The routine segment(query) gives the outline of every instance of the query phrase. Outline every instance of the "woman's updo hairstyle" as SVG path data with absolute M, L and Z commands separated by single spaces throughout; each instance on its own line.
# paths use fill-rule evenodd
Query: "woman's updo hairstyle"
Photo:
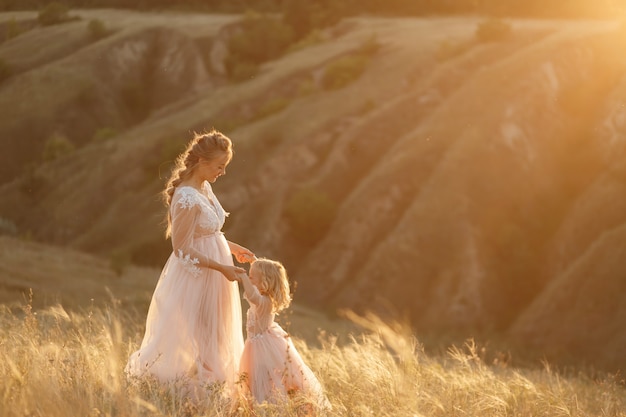
M 195 169 L 202 160 L 211 160 L 222 155 L 224 152 L 228 153 L 232 156 L 233 152 L 231 140 L 224 134 L 214 129 L 203 133 L 194 133 L 193 139 L 189 141 L 185 149 L 177 158 L 166 186 L 162 193 L 165 204 L 169 209 L 176 187 L 186 180 L 191 177 Z M 171 232 L 171 215 L 168 209 L 166 236 L 169 237 Z

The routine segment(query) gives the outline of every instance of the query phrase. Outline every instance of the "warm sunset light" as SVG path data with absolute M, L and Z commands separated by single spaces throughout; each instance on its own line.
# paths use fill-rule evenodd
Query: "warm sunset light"
M 478 417 L 527 416 L 626 417 L 626 285 L 626 2 L 621 0 L 362 0 L 0 0 L 0 401 L 0 417 L 135 416 L 201 417 L 301 416 Z

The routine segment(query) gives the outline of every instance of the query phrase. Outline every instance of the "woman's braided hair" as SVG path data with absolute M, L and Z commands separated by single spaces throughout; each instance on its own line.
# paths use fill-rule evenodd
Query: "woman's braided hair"
M 211 160 L 221 155 L 225 152 L 232 154 L 233 153 L 231 140 L 224 134 L 214 129 L 203 133 L 194 133 L 193 139 L 188 143 L 186 148 L 177 158 L 169 179 L 162 193 L 163 200 L 169 209 L 176 187 L 186 180 L 191 176 L 201 160 Z M 166 237 L 169 237 L 171 233 L 171 214 L 168 208 L 167 219 Z

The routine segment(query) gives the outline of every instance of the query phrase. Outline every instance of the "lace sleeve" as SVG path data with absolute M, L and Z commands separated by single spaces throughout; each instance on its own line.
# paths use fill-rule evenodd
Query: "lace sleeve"
M 202 213 L 197 197 L 194 197 L 192 193 L 184 193 L 180 192 L 174 196 L 170 210 L 172 215 L 172 232 L 171 236 L 173 251 L 176 256 L 189 272 L 198 277 L 202 272 L 200 266 L 208 265 L 208 259 L 195 248 L 193 236 Z

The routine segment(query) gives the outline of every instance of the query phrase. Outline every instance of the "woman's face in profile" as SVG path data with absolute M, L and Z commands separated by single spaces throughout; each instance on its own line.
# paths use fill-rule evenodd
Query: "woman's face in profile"
M 199 173 L 203 179 L 208 181 L 213 184 L 220 176 L 225 175 L 227 165 L 230 163 L 231 157 L 230 153 L 224 151 L 222 154 L 213 159 L 209 160 L 202 160 L 200 164 L 200 168 Z

